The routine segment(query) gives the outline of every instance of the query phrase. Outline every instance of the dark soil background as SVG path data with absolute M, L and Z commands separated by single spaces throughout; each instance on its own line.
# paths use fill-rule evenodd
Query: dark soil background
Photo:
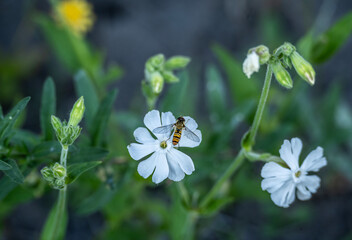
M 352 9 L 352 1 L 348 0 L 281 0 L 134 0 L 90 0 L 94 7 L 96 22 L 87 39 L 105 53 L 107 58 L 106 63 L 117 62 L 124 70 L 125 74 L 116 84 L 119 90 L 119 94 L 115 109 L 128 110 L 131 106 L 131 101 L 136 95 L 140 95 L 140 82 L 143 77 L 144 64 L 147 58 L 158 53 L 163 53 L 167 56 L 180 54 L 192 57 L 192 66 L 202 69 L 215 59 L 210 47 L 215 42 L 227 47 L 240 61 L 244 58 L 248 48 L 261 44 L 265 44 L 273 49 L 284 41 L 295 43 L 313 27 L 317 35 L 327 29 L 332 23 Z M 35 106 L 39 106 L 42 84 L 48 75 L 53 76 L 57 83 L 59 112 L 67 112 L 71 102 L 75 99 L 72 78 L 55 60 L 38 29 L 31 19 L 32 10 L 49 11 L 48 1 L 10 0 L 0 0 L 0 54 L 5 60 L 7 56 L 18 55 L 27 59 L 34 50 L 40 53 L 40 59 L 31 59 L 36 65 L 24 75 L 18 78 L 18 93 L 23 96 L 32 95 L 32 103 L 29 107 L 25 128 L 39 132 L 38 110 Z M 278 239 L 341 239 L 352 231 L 352 188 L 347 192 L 339 193 L 327 199 L 318 196 L 306 205 L 314 212 L 313 217 L 309 223 L 299 224 L 293 229 L 281 228 L 282 234 Z M 200 224 L 202 228 L 198 235 L 198 239 L 233 239 L 230 233 L 234 231 L 241 239 L 266 239 L 261 235 L 263 218 L 255 202 L 241 202 L 224 210 L 215 218 L 202 220 Z M 12 240 L 37 239 L 40 229 L 51 206 L 52 199 L 45 197 L 19 206 L 5 221 L 5 235 L 1 239 Z M 338 76 L 346 100 L 352 102 L 351 60 L 352 38 L 328 63 L 318 66 L 316 86 L 311 93 L 315 95 L 323 94 L 330 86 L 332 77 Z M 103 216 L 97 214 L 83 219 L 71 215 L 67 239 L 93 239 L 104 224 Z M 12 105 L 14 99 L 0 98 L 5 109 Z

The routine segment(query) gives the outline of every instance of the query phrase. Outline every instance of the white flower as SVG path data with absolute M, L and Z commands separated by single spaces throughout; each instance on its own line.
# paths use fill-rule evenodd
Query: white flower
M 179 181 L 184 178 L 185 174 L 190 175 L 195 170 L 193 162 L 189 156 L 174 148 L 172 141 L 172 135 L 168 134 L 154 134 L 157 139 L 156 139 L 150 134 L 155 128 L 175 123 L 176 119 L 171 112 L 162 113 L 160 119 L 160 113 L 156 110 L 152 110 L 145 115 L 144 119 L 144 123 L 147 128 L 141 127 L 137 128 L 134 132 L 134 137 L 138 143 L 132 143 L 127 147 L 131 157 L 135 160 L 140 160 L 148 155 L 153 154 L 148 158 L 140 162 L 137 171 L 142 177 L 147 178 L 154 172 L 152 179 L 153 182 L 157 184 L 168 178 L 174 181 Z M 199 142 L 195 142 L 182 135 L 180 140 L 177 146 L 182 147 L 195 147 L 200 144 L 202 137 L 200 130 L 197 130 L 198 125 L 192 117 L 184 116 L 186 127 L 198 136 L 200 140 Z
M 287 208 L 295 199 L 296 188 L 297 190 L 297 197 L 301 200 L 307 200 L 311 198 L 312 194 L 316 192 L 320 185 L 320 178 L 315 175 L 307 175 L 308 171 L 316 172 L 322 167 L 327 165 L 327 161 L 325 157 L 323 157 L 323 148 L 318 147 L 307 155 L 301 166 L 299 166 L 299 158 L 302 148 L 302 141 L 298 138 L 293 138 L 291 141 L 285 140 L 280 150 L 280 156 L 289 168 L 286 168 L 276 163 L 272 162 L 266 163 L 262 169 L 261 174 L 263 178 L 261 185 L 262 189 L 267 191 L 271 194 L 271 198 L 276 205 Z
M 248 54 L 244 62 L 243 63 L 243 71 L 247 76 L 249 79 L 251 76 L 254 72 L 258 72 L 260 67 L 259 57 L 255 51 L 253 51 L 249 54 Z

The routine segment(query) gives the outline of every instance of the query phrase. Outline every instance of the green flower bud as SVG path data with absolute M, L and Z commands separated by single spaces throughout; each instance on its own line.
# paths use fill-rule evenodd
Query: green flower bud
M 51 123 L 56 133 L 56 135 L 59 135 L 61 133 L 62 129 L 62 124 L 60 120 L 60 119 L 53 115 L 51 117 Z
M 176 76 L 170 71 L 166 71 L 162 72 L 162 75 L 166 82 L 168 83 L 172 83 L 179 82 L 179 78 Z
M 296 50 L 295 46 L 288 42 L 285 42 L 279 49 L 281 53 L 285 55 L 286 56 L 291 56 L 292 53 L 296 51 Z
M 72 109 L 70 114 L 70 118 L 68 124 L 69 125 L 76 126 L 79 124 L 83 117 L 85 109 L 84 100 L 83 96 L 81 96 L 75 103 Z
M 164 79 L 162 75 L 158 72 L 155 72 L 151 74 L 150 82 L 152 89 L 155 94 L 160 94 L 163 88 L 164 83 Z
M 273 71 L 277 81 L 279 82 L 279 84 L 288 89 L 292 88 L 293 86 L 292 80 L 289 73 L 288 73 L 282 65 L 280 61 L 276 61 L 271 63 L 271 67 Z
M 46 167 L 44 167 L 41 171 L 41 173 L 43 177 L 46 181 L 51 182 L 54 180 L 54 176 L 52 170 L 50 168 Z
M 157 54 L 157 55 L 150 57 L 147 61 L 145 67 L 150 73 L 159 70 L 163 70 L 165 61 L 165 58 L 163 54 Z
M 253 52 L 255 52 L 259 57 L 259 62 L 262 66 L 262 64 L 266 64 L 269 60 L 271 56 L 270 52 L 269 51 L 268 47 L 267 47 L 263 45 L 260 45 L 256 47 L 250 49 L 248 53 L 249 54 Z
M 58 179 L 62 179 L 66 177 L 66 172 L 67 174 L 66 168 L 60 164 L 56 162 L 51 168 L 52 170 L 53 176 Z
M 65 181 L 65 179 L 57 179 L 53 182 L 52 182 L 51 186 L 55 189 L 61 190 L 62 189 L 66 186 Z
M 311 85 L 314 85 L 315 81 L 315 72 L 311 64 L 302 57 L 298 52 L 294 51 L 290 56 L 291 61 L 296 71 L 301 78 L 306 81 Z
M 183 56 L 175 56 L 173 57 L 172 57 L 166 61 L 165 66 L 166 69 L 171 70 L 182 68 L 186 67 L 190 61 L 190 58 Z

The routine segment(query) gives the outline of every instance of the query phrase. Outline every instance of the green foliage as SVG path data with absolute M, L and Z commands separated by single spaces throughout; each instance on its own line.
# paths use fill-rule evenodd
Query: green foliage
M 22 184 L 24 180 L 24 177 L 19 168 L 16 162 L 12 159 L 8 159 L 7 162 L 9 163 L 7 164 L 11 166 L 11 168 L 7 170 L 2 171 L 7 175 L 5 176 L 7 176 L 13 181 L 18 184 Z
M 74 182 L 81 174 L 97 166 L 103 162 L 100 161 L 92 161 L 88 162 L 80 163 L 75 163 L 68 166 L 66 181 L 66 184 L 70 184 Z
M 56 112 L 56 95 L 55 86 L 52 78 L 48 77 L 44 83 L 42 94 L 40 113 L 40 120 L 42 133 L 44 137 L 44 140 L 49 141 L 54 139 L 54 135 L 51 124 L 50 123 L 51 115 L 54 115 Z
M 340 49 L 347 40 L 352 33 L 352 12 L 345 15 L 340 19 L 331 27 L 325 32 L 318 37 L 313 43 L 311 49 L 311 55 L 310 59 L 315 63 L 322 63 L 326 61 L 331 57 Z

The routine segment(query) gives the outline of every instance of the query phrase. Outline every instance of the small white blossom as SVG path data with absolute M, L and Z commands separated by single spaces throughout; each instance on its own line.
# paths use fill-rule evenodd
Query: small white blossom
M 301 166 L 299 166 L 299 158 L 302 148 L 302 141 L 298 138 L 293 138 L 291 141 L 285 140 L 279 152 L 282 160 L 286 163 L 289 168 L 286 168 L 274 162 L 266 163 L 262 169 L 261 174 L 263 178 L 261 185 L 262 189 L 267 191 L 271 194 L 271 198 L 276 205 L 287 208 L 295 200 L 296 188 L 297 190 L 297 198 L 301 200 L 307 200 L 311 198 L 312 194 L 316 192 L 320 185 L 320 178 L 315 175 L 307 175 L 308 172 L 316 172 L 321 168 L 327 165 L 327 161 L 325 157 L 323 157 L 323 148 L 318 147 L 307 155 Z
M 127 147 L 131 157 L 135 160 L 140 160 L 148 155 L 152 154 L 150 157 L 140 162 L 137 169 L 138 173 L 143 177 L 148 178 L 153 172 L 152 181 L 157 184 L 168 178 L 174 181 L 180 181 L 184 178 L 185 174 L 190 175 L 195 169 L 192 159 L 187 155 L 176 149 L 172 142 L 172 135 L 168 134 L 155 134 L 156 140 L 150 133 L 156 128 L 177 122 L 174 116 L 171 112 L 161 113 L 161 119 L 159 111 L 153 109 L 144 116 L 144 123 L 147 128 L 141 127 L 137 128 L 134 132 L 134 137 L 138 143 L 132 143 Z M 198 126 L 195 120 L 190 117 L 184 117 L 186 127 L 198 136 L 200 140 L 199 142 L 193 141 L 182 135 L 177 147 L 188 147 L 192 148 L 197 146 L 200 144 L 202 137 L 200 130 L 196 130 Z
M 247 76 L 249 79 L 251 76 L 254 72 L 258 72 L 260 67 L 259 57 L 255 51 L 253 51 L 249 54 L 248 54 L 244 62 L 243 63 L 243 71 Z

